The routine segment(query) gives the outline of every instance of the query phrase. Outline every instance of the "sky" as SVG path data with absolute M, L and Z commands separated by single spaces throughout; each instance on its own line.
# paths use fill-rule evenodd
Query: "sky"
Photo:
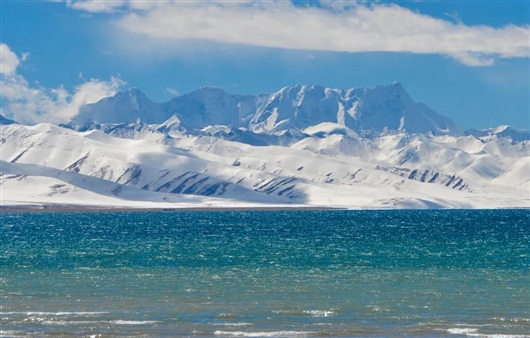
M 255 94 L 273 92 L 292 84 L 322 85 L 334 88 L 372 87 L 399 81 L 413 99 L 454 120 L 463 129 L 492 127 L 505 124 L 530 130 L 530 1 L 350 1 L 226 0 L 221 2 L 212 0 L 82 0 L 24 1 L 1 0 L 0 5 L 1 114 L 23 123 L 65 122 L 75 115 L 83 105 L 132 87 L 138 88 L 154 101 L 161 102 L 203 86 L 220 87 L 231 93 Z

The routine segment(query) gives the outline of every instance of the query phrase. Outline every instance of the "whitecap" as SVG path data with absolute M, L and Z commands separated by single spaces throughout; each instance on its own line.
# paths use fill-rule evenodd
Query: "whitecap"
M 530 335 L 522 335 L 504 334 L 477 334 L 474 336 L 478 336 L 488 338 L 526 338 L 530 337 Z
M 19 331 L 10 331 L 0 330 L 0 337 L 4 338 L 19 337 L 25 332 Z
M 477 333 L 478 329 L 470 328 L 452 328 L 447 330 L 450 334 L 456 334 L 465 335 L 471 337 L 495 338 L 530 338 L 530 335 L 507 334 L 493 334 Z
M 19 312 L 15 311 L 13 312 L 0 312 L 0 315 L 11 315 L 15 314 L 16 315 L 20 314 L 30 316 L 67 316 L 71 315 L 72 316 L 78 316 L 107 314 L 110 312 Z
M 500 321 L 517 322 L 522 321 L 526 322 L 530 322 L 530 318 L 514 318 L 498 317 L 494 317 L 493 320 Z
M 333 311 L 329 310 L 307 310 L 302 312 L 310 315 L 314 317 L 326 317 L 333 316 L 335 313 Z
M 452 334 L 465 334 L 474 333 L 478 331 L 478 329 L 468 328 L 451 328 L 447 330 L 447 331 Z
M 139 321 L 121 320 L 115 320 L 110 322 L 113 324 L 120 325 L 145 325 L 158 323 L 158 321 Z
M 42 321 L 41 323 L 45 325 L 82 325 L 93 324 L 104 323 L 106 322 L 94 321 L 75 321 L 55 320 L 51 321 L 47 320 L 49 321 Z
M 67 316 L 71 315 L 76 316 L 89 316 L 96 315 L 107 314 L 110 312 L 58 312 L 54 315 L 59 316 Z
M 213 335 L 235 336 L 248 337 L 301 337 L 309 335 L 314 334 L 314 332 L 308 331 L 284 331 L 262 332 L 255 332 L 233 331 L 215 331 Z

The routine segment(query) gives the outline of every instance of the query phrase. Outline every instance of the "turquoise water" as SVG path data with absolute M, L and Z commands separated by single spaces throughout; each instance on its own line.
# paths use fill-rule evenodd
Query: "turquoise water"
M 1 292 L 0 331 L 3 336 L 49 336 L 130 337 L 218 336 L 277 337 L 306 336 L 383 337 L 392 336 L 449 337 L 530 337 L 530 212 L 526 210 L 500 210 L 496 211 L 320 211 L 64 213 L 0 213 Z

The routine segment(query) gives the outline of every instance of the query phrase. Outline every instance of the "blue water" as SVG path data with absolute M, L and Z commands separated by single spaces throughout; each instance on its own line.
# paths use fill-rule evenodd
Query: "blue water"
M 205 212 L 0 213 L 1 292 L 0 331 L 3 336 L 88 336 L 92 337 L 131 336 L 151 337 L 210 336 L 288 337 L 295 336 L 372 336 L 530 337 L 530 212 L 526 210 L 461 211 L 307 211 Z

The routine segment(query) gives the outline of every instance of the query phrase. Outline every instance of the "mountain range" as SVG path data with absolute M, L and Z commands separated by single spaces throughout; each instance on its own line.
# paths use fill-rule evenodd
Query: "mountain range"
M 505 126 L 464 131 L 450 119 L 413 100 L 399 82 L 374 88 L 344 89 L 297 85 L 283 88 L 272 94 L 234 95 L 217 88 L 203 87 L 163 103 L 155 103 L 137 89 L 131 89 L 82 107 L 70 122 L 58 126 L 47 124 L 29 126 L 19 124 L 0 116 L 2 152 L 0 178 L 3 206 L 13 207 L 62 205 L 155 208 L 257 206 L 303 206 L 357 208 L 483 208 L 530 207 L 530 131 Z
M 333 89 L 320 86 L 298 86 L 285 87 L 273 94 L 248 95 L 232 95 L 219 88 L 204 87 L 163 103 L 154 103 L 137 89 L 132 89 L 83 107 L 80 112 L 72 121 L 76 124 L 93 123 L 114 124 L 141 121 L 147 124 L 162 123 L 173 116 L 177 117 L 181 125 L 193 129 L 200 129 L 210 126 L 220 125 L 236 128 L 245 128 L 257 133 L 272 133 L 285 131 L 292 128 L 300 130 L 325 122 L 332 122 L 363 133 L 375 136 L 390 132 L 419 133 L 433 135 L 461 135 L 462 131 L 449 119 L 433 111 L 421 103 L 414 102 L 406 92 L 400 82 L 395 84 L 366 89 Z

